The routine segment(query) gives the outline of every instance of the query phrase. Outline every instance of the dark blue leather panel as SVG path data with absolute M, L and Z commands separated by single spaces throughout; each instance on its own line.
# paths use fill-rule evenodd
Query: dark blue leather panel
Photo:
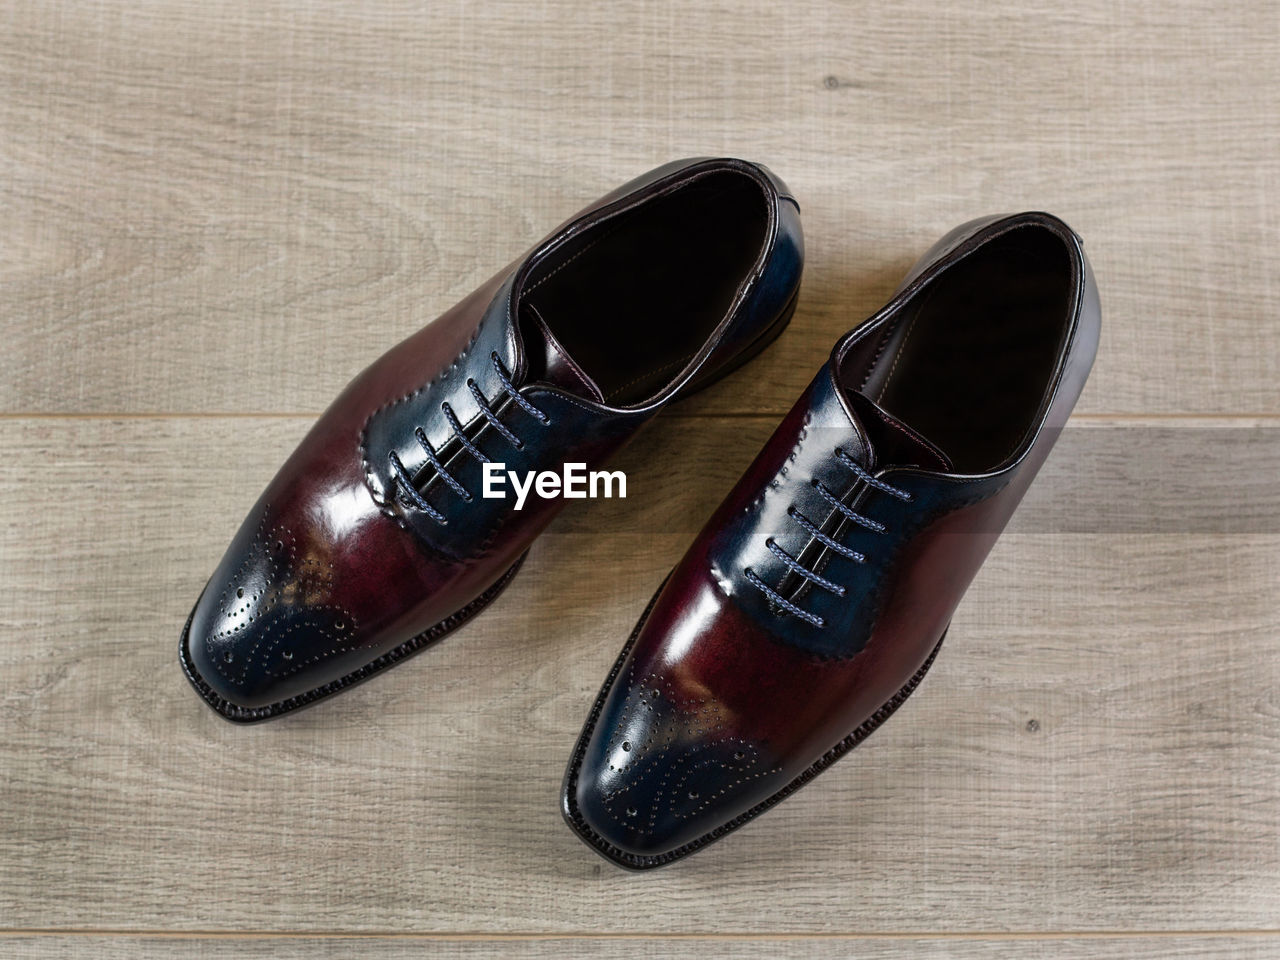
M 966 484 L 915 471 L 888 470 L 876 463 L 865 435 L 852 416 L 826 364 L 807 391 L 808 409 L 782 464 L 750 508 L 718 531 L 711 547 L 712 575 L 729 599 L 783 641 L 823 657 L 852 658 L 863 648 L 877 620 L 878 590 L 900 547 L 938 515 L 996 491 L 1001 483 Z M 770 539 L 793 557 L 803 557 L 825 578 L 845 588 L 844 597 L 801 580 L 767 547 Z M 835 455 L 840 448 L 878 476 L 913 495 L 910 504 L 866 485 Z M 825 623 L 822 627 L 778 610 L 767 595 L 744 578 L 747 569 Z M 864 564 L 817 544 L 809 531 L 789 515 L 797 510 L 840 544 L 868 558 Z M 817 491 L 818 482 L 857 512 L 887 529 L 882 534 L 849 521 Z
M 386 513 L 436 547 L 445 556 L 460 558 L 467 553 L 466 545 L 451 545 L 448 537 L 439 537 L 438 523 L 421 511 L 404 509 L 388 456 L 394 451 L 410 475 L 417 476 L 429 465 L 426 454 L 414 433 L 420 427 L 436 450 L 466 457 L 452 441 L 454 430 L 442 412 L 442 403 L 448 403 L 465 423 L 483 420 L 467 382 L 472 379 L 484 395 L 496 402 L 505 395 L 491 357 L 496 354 L 507 371 L 517 371 L 518 361 L 511 302 L 513 270 L 490 303 L 466 348 L 446 367 L 420 387 L 374 412 L 368 419 L 361 440 L 362 456 L 368 484 L 375 501 Z M 445 496 L 436 496 L 434 489 L 430 498 L 443 509 L 450 507 Z
M 477 557 L 510 519 L 511 500 L 482 499 L 482 464 L 454 438 L 454 430 L 441 409 L 446 402 L 460 419 L 470 440 L 487 456 L 512 471 L 556 469 L 567 459 L 596 468 L 633 432 L 672 399 L 722 376 L 727 365 L 776 332 L 779 319 L 795 302 L 803 264 L 803 236 L 795 200 L 769 197 L 770 229 L 758 265 L 744 281 L 735 303 L 683 376 L 642 408 L 616 408 L 535 383 L 520 388 L 523 395 L 552 418 L 548 427 L 510 400 L 503 389 L 491 359 L 495 353 L 518 385 L 527 366 L 523 347 L 515 334 L 514 300 L 518 298 L 523 277 L 540 261 L 586 229 L 629 208 L 632 196 L 669 178 L 674 186 L 685 183 L 704 167 L 709 173 L 738 168 L 790 197 L 785 184 L 760 167 L 740 161 L 686 160 L 669 163 L 632 181 L 605 197 L 591 212 L 568 224 L 514 268 L 502 283 L 465 349 L 431 380 L 371 414 L 361 437 L 362 457 L 370 491 L 383 512 L 417 536 L 426 547 L 445 558 L 461 562 Z M 419 508 L 401 491 L 388 457 L 394 451 L 410 476 L 426 478 L 420 493 L 447 521 L 441 522 Z M 414 431 L 420 427 L 452 475 L 473 495 L 469 502 L 436 475 Z M 497 414 L 524 444 L 518 450 L 485 420 L 467 382 L 472 379 Z

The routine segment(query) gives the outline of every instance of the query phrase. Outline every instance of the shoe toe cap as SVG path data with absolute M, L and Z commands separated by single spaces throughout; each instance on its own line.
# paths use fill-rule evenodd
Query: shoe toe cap
M 587 841 L 624 866 L 639 868 L 656 866 L 693 851 L 687 845 L 714 838 L 739 815 L 780 787 L 781 771 L 762 744 L 735 734 L 730 712 L 711 698 L 680 698 L 673 685 L 657 677 L 647 677 L 611 691 L 569 786 L 572 796 L 570 823 Z
M 339 572 L 316 552 L 299 550 L 288 530 L 257 527 L 238 535 L 195 606 L 182 641 L 183 664 L 193 683 L 211 705 L 230 719 L 249 720 L 271 715 L 273 706 L 316 689 L 343 673 L 346 659 L 361 648 L 359 625 L 350 611 L 339 602 Z

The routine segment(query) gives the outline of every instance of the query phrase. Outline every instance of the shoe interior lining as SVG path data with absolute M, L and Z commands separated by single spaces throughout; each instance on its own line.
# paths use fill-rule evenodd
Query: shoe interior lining
M 1065 238 L 1043 225 L 1027 224 L 996 237 L 945 270 L 915 298 L 916 306 L 898 319 L 881 338 L 877 357 L 859 383 L 844 383 L 867 396 L 945 451 L 960 473 L 986 473 L 1001 467 L 1016 454 L 1036 421 L 1054 378 L 1061 347 L 1069 330 L 1074 274 Z
M 526 280 L 520 304 L 532 304 L 570 356 L 599 387 L 607 402 L 617 406 L 639 405 L 660 392 L 687 365 L 726 314 L 738 290 L 759 258 L 769 223 L 769 211 L 763 185 L 744 171 L 728 170 L 704 174 L 590 228 L 539 263 Z

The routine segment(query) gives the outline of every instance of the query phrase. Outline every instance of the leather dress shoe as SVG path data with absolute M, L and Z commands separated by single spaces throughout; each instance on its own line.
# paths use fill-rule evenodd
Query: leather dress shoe
M 314 426 L 253 507 L 199 599 L 181 636 L 180 657 L 187 676 L 206 702 L 230 721 L 257 721 L 291 711 L 361 681 L 454 630 L 490 603 L 510 580 L 529 546 L 563 504 L 563 498 L 532 495 L 518 510 L 513 497 L 483 497 L 483 463 L 493 461 L 514 472 L 560 470 L 566 462 L 598 467 L 667 404 L 721 378 L 777 337 L 792 316 L 804 254 L 798 206 L 783 183 L 761 166 L 733 159 L 696 159 L 667 164 L 625 185 L 584 210 L 433 323 L 394 347 L 359 375 Z
M 828 361 L 651 601 L 604 684 L 570 760 L 561 799 L 566 822 L 588 845 L 621 866 L 642 869 L 672 862 L 727 834 L 797 790 L 875 730 L 912 692 L 932 662 L 960 599 L 1052 446 L 1081 391 L 1096 352 L 1100 320 L 1097 290 L 1078 238 L 1059 220 L 1041 212 L 973 221 L 948 235 L 915 267 L 888 306 L 838 341 Z

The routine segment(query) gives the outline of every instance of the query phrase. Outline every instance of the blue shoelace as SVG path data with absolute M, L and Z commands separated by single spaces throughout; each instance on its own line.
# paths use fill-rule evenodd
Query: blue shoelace
M 395 451 L 389 453 L 389 462 L 396 480 L 410 501 L 420 510 L 442 525 L 447 523 L 445 516 L 424 498 Z M 524 443 L 498 416 L 473 379 L 467 379 L 467 385 L 481 413 L 490 425 L 517 450 L 523 449 Z M 490 357 L 503 390 L 518 405 L 545 426 L 551 423 L 549 416 L 520 394 L 495 351 Z M 465 502 L 470 502 L 474 497 L 443 465 L 420 425 L 414 433 L 430 464 L 445 483 Z M 450 405 L 443 401 L 441 408 L 461 446 L 481 463 L 492 462 L 466 434 L 463 425 Z
M 822 576 L 802 563 L 769 538 L 765 543 L 770 552 L 791 571 L 809 582 L 842 598 L 846 595 L 846 588 Z M 825 619 L 798 606 L 763 581 L 751 568 L 743 569 L 747 580 L 761 590 L 777 608 L 819 628 L 825 627 Z M 832 551 L 859 564 L 867 563 L 865 555 L 834 540 L 793 505 L 788 508 L 787 515 L 804 529 L 814 539 Z M 847 519 L 877 534 L 886 533 L 884 525 L 853 510 L 816 478 L 812 485 L 826 501 Z M 841 449 L 837 447 L 835 454 L 837 459 L 852 470 L 860 481 L 875 489 L 906 502 L 912 501 L 912 495 L 873 476 Z

